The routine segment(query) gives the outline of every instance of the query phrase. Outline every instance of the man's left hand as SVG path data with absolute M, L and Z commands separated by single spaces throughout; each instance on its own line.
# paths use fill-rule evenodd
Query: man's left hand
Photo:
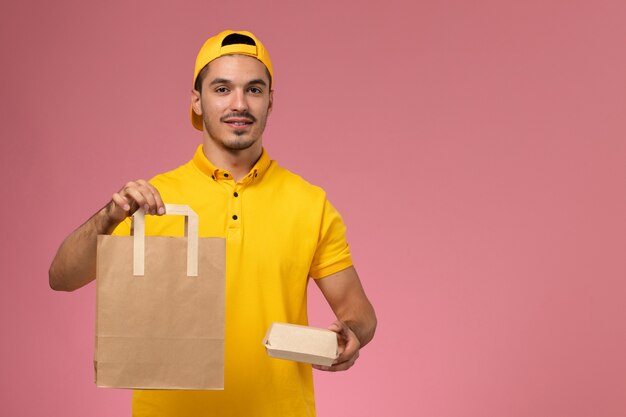
M 338 343 L 338 349 L 339 355 L 331 366 L 312 365 L 314 368 L 319 370 L 333 372 L 340 371 L 344 371 L 352 367 L 359 356 L 359 352 L 361 345 L 355 333 L 349 328 L 347 324 L 339 320 L 337 320 L 327 328 L 337 333 Z

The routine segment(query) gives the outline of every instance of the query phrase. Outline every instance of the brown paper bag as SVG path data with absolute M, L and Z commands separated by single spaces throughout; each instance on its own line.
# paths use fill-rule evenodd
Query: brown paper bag
M 97 250 L 97 305 L 95 366 L 97 386 L 117 388 L 214 390 L 223 388 L 224 342 L 225 240 L 221 238 L 198 238 L 198 217 L 188 206 L 166 205 L 166 214 L 185 215 L 185 238 L 158 236 L 145 238 L 144 213 L 139 210 L 133 217 L 133 236 L 124 237 L 99 235 Z

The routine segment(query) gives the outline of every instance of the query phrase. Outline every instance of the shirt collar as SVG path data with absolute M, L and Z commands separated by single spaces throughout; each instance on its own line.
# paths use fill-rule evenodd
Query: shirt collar
M 232 180 L 232 176 L 228 171 L 218 168 L 210 161 L 206 157 L 203 151 L 203 146 L 200 144 L 195 153 L 192 161 L 197 168 L 205 174 L 214 180 Z M 271 165 L 271 161 L 265 149 L 263 149 L 261 156 L 246 176 L 239 181 L 245 184 L 260 180 Z

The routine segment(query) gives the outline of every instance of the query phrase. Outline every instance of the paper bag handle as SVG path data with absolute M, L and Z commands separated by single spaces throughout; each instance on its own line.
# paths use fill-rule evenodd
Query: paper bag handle
M 187 276 L 191 277 L 198 276 L 198 216 L 189 206 L 185 205 L 165 204 L 166 215 L 178 215 L 185 216 L 185 235 L 187 238 Z M 143 276 L 145 264 L 145 213 L 143 209 L 138 209 L 133 215 L 133 226 L 131 230 L 133 237 L 133 246 L 134 250 L 133 259 L 133 276 Z

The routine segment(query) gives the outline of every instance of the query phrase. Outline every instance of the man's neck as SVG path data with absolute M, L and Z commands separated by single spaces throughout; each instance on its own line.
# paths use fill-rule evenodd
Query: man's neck
M 246 149 L 240 150 L 229 150 L 217 145 L 209 139 L 204 141 L 203 149 L 204 154 L 207 158 L 215 167 L 228 171 L 233 177 L 236 182 L 246 176 L 261 156 L 262 152 L 262 146 L 260 141 Z

